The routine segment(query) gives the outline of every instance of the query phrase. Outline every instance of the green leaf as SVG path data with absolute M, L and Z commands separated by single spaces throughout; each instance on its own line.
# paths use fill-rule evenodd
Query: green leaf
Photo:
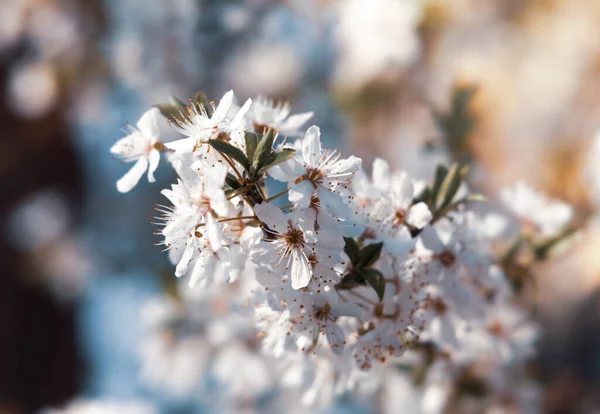
M 436 201 L 435 205 L 437 211 L 441 210 L 449 204 L 452 200 L 456 194 L 463 180 L 463 176 L 461 168 L 457 164 L 453 164 L 444 179 L 436 196 Z
M 416 204 L 420 202 L 425 202 L 423 203 L 427 204 L 430 209 L 432 208 L 432 195 L 431 191 L 429 187 L 425 187 L 418 196 L 417 196 L 412 200 L 413 204 Z
M 260 180 L 259 181 L 255 181 L 255 186 L 262 200 L 260 201 L 263 201 L 267 199 L 268 197 L 268 192 L 266 187 L 264 181 Z
M 187 112 L 184 105 L 183 109 L 177 106 L 172 104 L 158 104 L 154 106 L 160 110 L 160 111 L 163 116 L 170 120 L 183 118 Z
M 483 202 L 488 201 L 486 197 L 480 194 L 472 193 L 448 205 L 441 210 L 437 210 L 438 216 L 446 214 L 457 209 L 461 205 L 469 203 L 478 202 Z
M 274 140 L 274 133 L 272 128 L 269 128 L 266 132 L 260 139 L 254 154 L 253 160 L 253 164 L 257 170 L 259 170 L 272 153 L 272 148 Z
M 225 182 L 228 186 L 234 190 L 236 190 L 242 186 L 238 181 L 236 177 L 230 173 L 227 173 L 225 180 Z
M 284 150 L 274 153 L 273 152 L 267 160 L 266 160 L 264 164 L 257 173 L 258 176 L 262 176 L 265 173 L 271 168 L 275 166 L 288 160 L 294 156 L 296 150 L 290 149 L 282 149 Z
M 380 243 L 376 243 L 364 246 L 359 253 L 359 260 L 358 264 L 361 268 L 365 268 L 370 266 L 374 264 L 379 258 L 382 250 L 383 242 L 378 242 Z
M 436 199 L 441 186 L 444 179 L 447 175 L 448 173 L 448 169 L 446 166 L 442 165 L 438 165 L 436 169 L 435 174 L 434 180 L 431 192 L 433 198 Z
M 199 91 L 194 95 L 193 102 L 192 100 L 193 104 L 198 105 L 202 105 L 208 112 L 209 106 L 209 102 L 207 97 L 203 92 Z
M 186 104 L 178 98 L 174 96 L 170 96 L 169 99 L 169 103 L 174 106 L 184 111 L 186 107 Z
M 361 274 L 369 285 L 374 289 L 378 296 L 380 301 L 383 300 L 386 284 L 383 274 L 377 269 L 368 268 L 361 270 Z
M 553 254 L 564 251 L 568 248 L 578 230 L 576 227 L 570 227 L 565 229 L 558 234 L 549 238 L 542 242 L 537 244 L 533 248 L 533 250 L 536 260 L 541 261 L 545 260 Z
M 344 248 L 344 252 L 348 255 L 352 263 L 355 264 L 359 261 L 359 247 L 355 240 L 352 238 L 344 237 L 345 244 Z
M 221 153 L 230 157 L 234 159 L 240 163 L 245 169 L 249 169 L 250 164 L 244 153 L 238 148 L 234 146 L 223 140 L 212 139 L 207 142 L 214 148 Z
M 254 156 L 258 143 L 259 139 L 259 135 L 255 133 L 249 131 L 245 133 L 246 155 L 249 160 L 253 160 Z

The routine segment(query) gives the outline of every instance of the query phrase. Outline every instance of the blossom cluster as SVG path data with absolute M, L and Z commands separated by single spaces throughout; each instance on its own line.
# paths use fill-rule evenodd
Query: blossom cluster
M 473 398 L 483 407 L 535 412 L 537 393 L 524 374 L 526 361 L 533 355 L 538 328 L 516 294 L 515 269 L 522 269 L 521 252 L 528 247 L 539 260 L 565 235 L 572 214 L 569 206 L 547 199 L 523 183 L 501 193 L 507 207 L 505 215 L 486 208 L 483 197 L 471 191 L 466 181 L 468 169 L 459 165 L 437 166 L 432 183 L 415 180 L 403 172 L 394 171 L 386 161 L 376 158 L 368 175 L 360 159 L 323 146 L 319 126 L 304 127 L 313 113 L 291 115 L 289 106 L 261 98 L 238 105 L 231 90 L 216 104 L 199 94 L 186 105 L 177 99 L 149 110 L 110 151 L 135 165 L 116 183 L 120 192 L 130 191 L 146 173 L 151 183 L 162 155 L 177 173 L 177 183 L 162 191 L 169 204 L 158 208 L 157 233 L 175 268 L 175 274 L 190 285 L 179 298 L 152 307 L 150 320 L 170 329 L 172 336 L 148 342 L 144 374 L 148 381 L 172 394 L 192 393 L 206 374 L 216 378 L 224 386 L 227 404 L 277 410 L 275 404 L 327 407 L 339 396 L 355 396 L 378 405 L 384 412 L 482 411 L 473 407 Z M 168 142 L 161 141 L 159 122 L 162 113 L 182 138 Z

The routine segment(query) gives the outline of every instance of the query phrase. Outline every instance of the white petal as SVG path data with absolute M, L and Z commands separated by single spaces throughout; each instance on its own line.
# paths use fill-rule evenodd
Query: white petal
M 418 229 L 420 229 L 427 225 L 432 218 L 432 214 L 427 206 L 424 202 L 419 202 L 411 207 L 408 211 L 406 220 L 408 224 L 415 226 Z
M 298 129 L 308 121 L 313 116 L 313 112 L 309 112 L 307 113 L 297 114 L 289 117 L 286 121 L 282 124 L 280 129 L 282 133 L 286 134 L 290 134 L 297 133 Z
M 428 226 L 424 227 L 419 236 L 422 243 L 427 249 L 435 253 L 440 253 L 445 247 L 442 242 L 437 232 L 431 225 L 426 225 Z
M 157 150 L 152 150 L 150 153 L 149 157 L 148 176 L 148 181 L 151 183 L 155 182 L 154 172 L 155 172 L 158 166 L 160 159 L 160 154 Z
M 170 142 L 164 144 L 166 148 L 173 150 L 180 153 L 189 153 L 193 152 L 194 148 L 196 145 L 197 140 L 194 136 L 189 138 L 185 138 Z
M 217 163 L 213 166 L 207 167 L 203 169 L 205 180 L 205 187 L 208 192 L 214 191 L 223 187 L 227 173 L 228 169 L 223 163 Z
M 206 214 L 206 221 L 207 237 L 211 247 L 212 251 L 215 252 L 221 248 L 222 236 L 222 229 L 212 216 L 211 214 Z
M 153 107 L 144 113 L 139 120 L 137 124 L 137 127 L 147 139 L 152 140 L 153 142 L 157 140 L 160 132 L 158 124 L 158 121 L 160 114 L 159 108 Z
M 228 213 L 230 205 L 226 197 L 224 192 L 220 189 L 213 191 L 210 197 L 210 205 L 213 210 L 220 216 L 224 216 Z
M 122 178 L 118 180 L 116 184 L 119 192 L 125 193 L 131 190 L 139 181 L 144 174 L 148 166 L 148 161 L 146 157 L 141 157 L 135 164 Z
M 312 209 L 296 209 L 292 214 L 293 220 L 297 225 L 305 234 L 305 240 L 310 243 L 308 235 L 314 231 L 314 226 L 316 218 L 316 212 Z
M 406 173 L 402 172 L 398 176 L 394 177 L 392 184 L 392 190 L 395 196 L 396 206 L 400 208 L 405 208 L 409 206 L 414 194 L 414 186 L 412 180 Z
M 186 274 L 188 269 L 188 265 L 192 257 L 195 250 L 196 244 L 194 240 L 188 240 L 186 245 L 185 250 L 179 262 L 176 267 L 175 276 L 180 277 Z
M 297 249 L 294 249 L 292 253 L 291 275 L 292 285 L 292 289 L 297 290 L 306 287 L 310 281 L 312 270 L 305 255 Z
M 330 175 L 344 174 L 356 172 L 361 168 L 362 163 L 362 159 L 351 155 L 348 159 L 338 161 L 334 165 L 329 172 Z
M 233 102 L 234 93 L 231 90 L 225 94 L 222 98 L 218 106 L 213 114 L 211 118 L 213 125 L 217 124 L 223 121 L 226 117 Z
M 414 249 L 416 243 L 416 239 L 406 238 L 389 238 L 384 240 L 384 248 L 394 256 L 402 256 Z
M 214 277 L 216 269 L 216 266 L 218 263 L 214 255 L 211 253 L 205 252 L 207 253 L 200 254 L 195 263 L 193 269 L 190 279 L 189 286 L 194 287 L 198 281 L 207 279 L 207 277 Z
M 305 162 L 308 166 L 317 166 L 319 162 L 322 152 L 321 148 L 320 131 L 319 127 L 312 125 L 307 131 L 303 140 L 302 146 L 303 154 L 303 158 Z
M 254 206 L 254 211 L 260 221 L 266 224 L 272 230 L 279 233 L 285 233 L 288 227 L 287 220 L 285 216 L 279 208 L 267 202 L 263 202 Z
M 356 318 L 362 318 L 365 312 L 360 306 L 355 303 L 347 302 L 341 302 L 333 306 L 330 312 L 332 316 L 337 317 L 344 316 L 348 316 Z
M 315 191 L 312 183 L 306 180 L 304 180 L 299 183 L 292 186 L 289 191 L 288 196 L 290 202 L 294 204 L 295 207 L 304 209 L 310 207 L 311 198 Z
M 285 182 L 293 181 L 296 177 L 291 177 L 287 174 L 285 173 L 283 167 L 282 169 L 281 165 L 276 165 L 268 170 L 268 175 L 276 180 L 280 181 Z M 289 160 L 285 162 L 282 164 L 286 164 L 290 162 Z
M 339 355 L 343 353 L 344 345 L 344 335 L 342 330 L 335 322 L 329 321 L 326 324 L 325 332 L 327 340 L 332 350 L 335 354 Z
M 372 167 L 372 172 L 373 184 L 378 188 L 382 190 L 387 190 L 389 187 L 391 175 L 389 164 L 385 161 L 377 157 L 373 162 Z
M 230 124 L 230 128 L 243 128 L 244 126 L 244 118 L 246 115 L 249 109 L 252 104 L 252 100 L 248 99 L 240 109 L 237 113 L 233 119 Z
M 344 201 L 340 195 L 322 187 L 317 187 L 317 195 L 320 200 L 321 208 L 328 212 L 331 216 L 343 220 L 348 220 L 352 218 L 352 213 L 348 207 L 344 203 Z

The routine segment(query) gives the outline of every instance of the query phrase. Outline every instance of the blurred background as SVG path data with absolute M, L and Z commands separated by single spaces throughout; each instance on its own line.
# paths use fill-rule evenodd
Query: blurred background
M 362 157 L 367 166 L 377 155 L 418 178 L 429 179 L 437 162 L 459 161 L 471 165 L 471 185 L 494 200 L 500 188 L 522 178 L 553 196 L 575 206 L 577 224 L 588 224 L 577 243 L 559 259 L 535 268 L 537 314 L 544 328 L 535 374 L 543 384 L 543 410 L 550 413 L 593 412 L 600 409 L 600 221 L 595 217 L 599 195 L 588 178 L 600 169 L 600 156 L 592 141 L 600 125 L 600 2 L 593 0 L 331 0 L 0 0 L 0 414 L 32 413 L 45 407 L 61 407 L 74 399 L 148 403 L 166 413 L 206 412 L 167 400 L 140 381 L 141 311 L 147 302 L 162 294 L 173 272 L 167 258 L 152 243 L 154 204 L 164 202 L 158 192 L 175 178 L 164 168 L 159 169 L 157 185 L 142 183 L 125 196 L 116 192 L 115 181 L 128 169 L 108 153 L 128 121 L 133 124 L 150 105 L 166 101 L 171 94 L 187 100 L 199 89 L 215 100 L 232 88 L 241 101 L 259 94 L 291 102 L 295 112 L 316 111 L 312 122 L 320 126 L 326 142 Z

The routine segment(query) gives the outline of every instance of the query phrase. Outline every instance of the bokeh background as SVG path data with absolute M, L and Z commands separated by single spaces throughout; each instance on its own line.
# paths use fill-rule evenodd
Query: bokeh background
M 544 386 L 543 411 L 551 413 L 598 412 L 600 405 L 600 224 L 595 217 L 596 193 L 587 180 L 600 160 L 594 156 L 592 140 L 600 126 L 600 2 L 593 0 L 117 0 L 0 0 L 0 414 L 27 413 L 81 399 L 149 403 L 166 413 L 194 413 L 209 410 L 166 401 L 139 381 L 140 345 L 143 340 L 141 309 L 150 299 L 162 295 L 172 275 L 172 266 L 153 244 L 151 220 L 154 204 L 162 202 L 159 190 L 175 178 L 165 169 L 159 169 L 158 184 L 141 183 L 130 194 L 118 194 L 114 182 L 128 169 L 108 153 L 127 122 L 134 123 L 145 109 L 174 95 L 187 100 L 199 89 L 215 100 L 232 88 L 241 101 L 259 94 L 291 102 L 296 112 L 315 111 L 313 122 L 321 127 L 327 143 L 363 157 L 367 166 L 377 155 L 419 178 L 429 178 L 438 162 L 459 161 L 471 165 L 471 184 L 493 200 L 499 189 L 522 178 L 554 197 L 570 202 L 576 210 L 576 222 L 588 228 L 561 258 L 535 268 L 536 313 L 544 327 L 535 374 Z

